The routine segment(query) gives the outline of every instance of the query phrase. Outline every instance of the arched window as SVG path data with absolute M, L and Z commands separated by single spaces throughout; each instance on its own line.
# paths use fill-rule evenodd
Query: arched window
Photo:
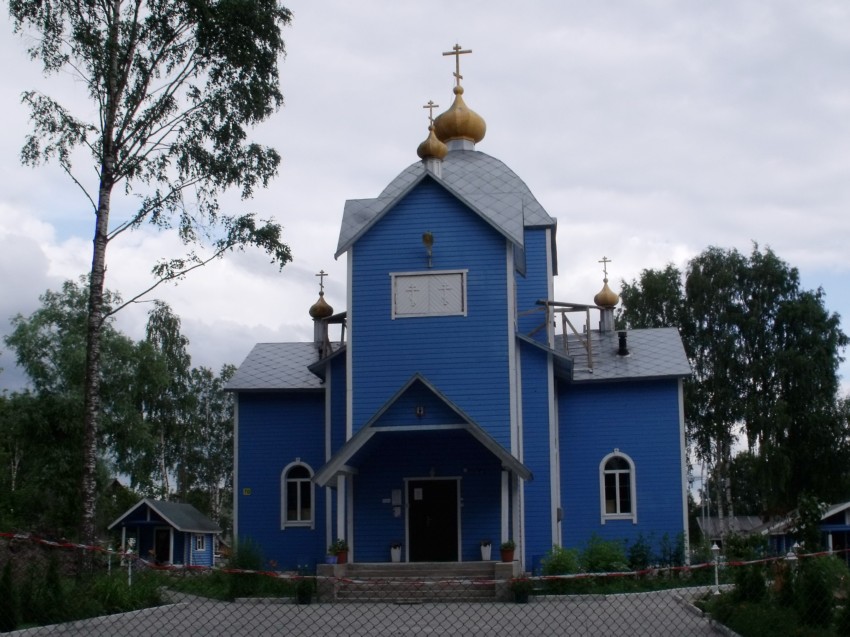
M 636 504 L 635 471 L 634 463 L 629 456 L 616 449 L 612 453 L 604 457 L 600 465 L 600 484 L 601 520 L 603 524 L 609 520 L 632 520 L 633 524 L 637 522 Z
M 297 526 L 301 527 L 308 526 L 313 528 L 314 522 L 314 486 L 312 480 L 313 472 L 308 465 L 298 459 L 283 469 L 281 476 L 281 528 L 293 527 Z

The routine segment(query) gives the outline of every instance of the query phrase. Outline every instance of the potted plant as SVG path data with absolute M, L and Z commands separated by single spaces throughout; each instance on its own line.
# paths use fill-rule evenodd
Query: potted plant
M 397 541 L 391 542 L 391 562 L 400 562 L 401 556 L 402 543 Z
M 522 576 L 524 577 L 511 578 L 510 587 L 516 603 L 527 603 L 529 600 L 529 595 L 533 592 L 534 586 L 533 581 L 528 577 Z
M 480 542 L 481 557 L 482 561 L 489 561 L 491 558 L 492 541 L 489 539 L 482 539 Z
M 338 564 L 342 564 L 347 563 L 349 547 L 345 539 L 341 538 L 337 538 L 328 548 L 328 553 L 336 556 Z
M 506 540 L 500 544 L 501 562 L 512 562 L 514 559 L 514 553 L 516 546 L 514 540 Z

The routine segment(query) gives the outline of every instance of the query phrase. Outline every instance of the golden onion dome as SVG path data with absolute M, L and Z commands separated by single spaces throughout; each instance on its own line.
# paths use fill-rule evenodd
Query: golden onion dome
M 619 295 L 612 291 L 608 285 L 608 280 L 606 276 L 604 279 L 604 284 L 602 290 L 594 296 L 594 303 L 598 306 L 604 308 L 614 308 L 617 304 L 619 300 Z
M 484 137 L 486 132 L 486 124 L 483 118 L 467 107 L 462 97 L 464 90 L 460 85 L 454 87 L 455 100 L 450 108 L 435 119 L 434 124 L 436 136 L 440 141 L 445 142 L 454 139 L 466 139 L 478 144 Z
M 417 149 L 417 154 L 421 159 L 434 158 L 441 160 L 444 159 L 448 152 L 447 146 L 437 138 L 434 132 L 434 125 L 429 125 L 429 133 L 427 139 L 420 144 Z
M 318 300 L 309 308 L 309 315 L 314 319 L 322 319 L 330 317 L 333 313 L 333 309 L 324 299 L 324 293 L 320 291 Z

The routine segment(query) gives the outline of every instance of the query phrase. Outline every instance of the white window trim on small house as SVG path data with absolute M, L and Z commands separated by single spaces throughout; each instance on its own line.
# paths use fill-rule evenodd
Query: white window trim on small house
M 613 452 L 605 456 L 601 461 L 599 467 L 599 478 L 601 523 L 604 524 L 609 521 L 618 520 L 630 520 L 633 524 L 637 524 L 636 475 L 635 464 L 631 457 L 615 448 Z M 616 512 L 608 512 L 606 504 L 606 475 L 615 475 L 615 496 Z M 621 513 L 620 492 L 620 483 L 623 476 L 628 476 L 631 504 L 630 511 Z M 628 469 L 606 469 L 607 462 L 615 458 L 623 459 L 628 465 Z
M 281 472 L 281 495 L 280 499 L 281 513 L 281 529 L 297 527 L 304 527 L 315 528 L 315 486 L 312 480 L 314 473 L 309 465 L 296 458 L 296 460 L 287 465 Z M 296 519 L 289 519 L 287 515 L 289 510 L 289 486 L 290 482 L 296 485 L 295 493 L 298 500 L 295 507 Z M 309 485 L 309 508 L 306 515 L 302 515 L 304 507 L 300 501 L 303 491 L 301 487 L 305 484 Z M 292 469 L 303 468 L 307 471 L 308 477 L 290 478 L 289 475 Z
M 440 316 L 467 316 L 467 281 L 468 269 L 460 270 L 442 270 L 390 273 L 392 294 L 392 319 Z
M 206 536 L 203 534 L 194 534 L 194 541 L 193 546 L 195 552 L 206 552 Z

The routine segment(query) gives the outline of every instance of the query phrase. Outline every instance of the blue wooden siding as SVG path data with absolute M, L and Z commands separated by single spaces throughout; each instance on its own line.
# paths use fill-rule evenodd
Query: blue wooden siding
M 572 385 L 559 392 L 560 445 L 562 466 L 563 545 L 581 547 L 594 533 L 604 539 L 633 542 L 640 533 L 657 547 L 665 534 L 674 542 L 683 533 L 682 472 L 680 453 L 678 386 L 676 380 Z M 600 461 L 617 447 L 635 462 L 637 525 L 628 520 L 611 520 L 601 524 L 599 470 Z
M 215 539 L 213 534 L 208 533 L 202 534 L 205 539 L 204 549 L 201 551 L 195 550 L 195 542 L 197 534 L 191 533 L 187 533 L 185 539 L 189 558 L 186 563 L 197 566 L 213 566 L 214 546 Z
M 525 483 L 525 555 L 530 565 L 530 556 L 545 553 L 552 546 L 552 524 L 553 508 L 551 482 L 549 416 L 550 399 L 548 393 L 548 354 L 529 345 L 524 345 L 520 350 L 522 377 L 523 463 L 532 471 L 533 480 Z
M 355 432 L 364 424 L 418 371 L 440 391 L 507 448 L 510 440 L 507 293 L 507 245 L 504 237 L 429 178 L 407 195 L 355 244 L 353 262 L 352 339 L 354 392 L 353 419 Z M 392 319 L 391 272 L 428 271 L 426 253 L 420 237 L 427 231 L 434 233 L 433 271 L 467 269 L 467 315 Z
M 517 319 L 518 332 L 527 335 L 545 323 L 545 312 L 543 306 L 537 304 L 538 300 L 549 298 L 549 282 L 552 277 L 550 264 L 547 259 L 548 238 L 546 228 L 527 228 L 524 235 L 526 260 L 526 269 L 525 276 L 516 273 Z M 544 328 L 534 333 L 533 337 L 543 343 L 547 343 L 548 331 Z
M 239 393 L 239 492 L 234 495 L 238 498 L 238 540 L 251 539 L 259 545 L 266 561 L 274 560 L 279 568 L 293 568 L 300 564 L 313 564 L 324 555 L 326 548 L 325 540 L 324 489 L 315 489 L 314 509 L 315 530 L 305 527 L 289 527 L 281 530 L 281 471 L 298 457 L 315 471 L 324 464 L 324 393 Z M 244 493 L 244 489 L 250 489 L 250 496 Z
M 390 543 L 405 540 L 405 513 L 403 507 L 401 517 L 394 517 L 392 504 L 388 503 L 393 489 L 401 489 L 406 507 L 405 478 L 460 478 L 462 560 L 480 560 L 480 539 L 489 538 L 498 544 L 501 514 L 500 505 L 501 465 L 499 461 L 468 434 L 458 430 L 451 431 L 378 434 L 371 441 L 358 460 L 362 470 L 354 478 L 354 489 L 356 500 L 354 540 L 357 561 L 372 562 L 390 561 Z

